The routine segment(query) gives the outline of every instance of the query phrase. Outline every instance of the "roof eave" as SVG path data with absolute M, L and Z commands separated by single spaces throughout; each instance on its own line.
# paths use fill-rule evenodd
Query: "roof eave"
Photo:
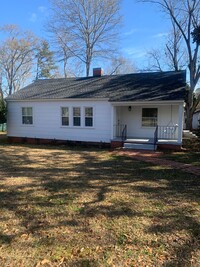
M 29 98 L 27 99 L 6 99 L 6 102 L 48 102 L 65 101 L 109 101 L 109 98 L 59 98 L 55 99 L 47 98 L 41 99 L 43 98 L 37 99 Z
M 148 105 L 155 105 L 155 104 L 159 105 L 163 105 L 178 104 L 183 104 L 184 106 L 185 102 L 184 100 L 161 100 L 151 101 L 147 101 L 143 100 L 145 101 L 110 101 L 110 103 L 114 106 L 131 105 L 145 105 L 143 104 Z

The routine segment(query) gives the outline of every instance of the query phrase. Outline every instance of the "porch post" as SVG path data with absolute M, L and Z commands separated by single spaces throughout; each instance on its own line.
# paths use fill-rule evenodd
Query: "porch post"
M 111 105 L 111 141 L 114 137 L 114 131 L 113 127 L 114 123 L 114 107 L 115 106 Z
M 184 107 L 183 103 L 181 104 L 179 104 L 178 115 L 178 143 L 182 144 L 180 143 L 182 143 L 182 139 L 183 125 L 183 119 L 184 111 Z

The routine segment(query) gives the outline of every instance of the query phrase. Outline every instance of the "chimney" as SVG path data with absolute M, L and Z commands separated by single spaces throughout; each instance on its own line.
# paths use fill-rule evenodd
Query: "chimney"
M 101 68 L 93 68 L 93 77 L 101 77 L 103 74 L 103 69 Z

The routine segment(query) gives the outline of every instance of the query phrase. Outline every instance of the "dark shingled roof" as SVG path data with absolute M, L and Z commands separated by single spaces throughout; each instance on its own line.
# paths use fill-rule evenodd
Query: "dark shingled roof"
M 111 101 L 149 101 L 172 100 L 184 100 L 186 96 L 186 71 L 180 71 L 178 72 L 163 72 L 141 73 L 95 77 L 79 78 L 66 78 L 38 80 L 15 93 L 7 97 L 7 100 L 22 100 L 57 99 L 78 99 L 95 98 L 99 99 L 103 98 L 107 98 Z

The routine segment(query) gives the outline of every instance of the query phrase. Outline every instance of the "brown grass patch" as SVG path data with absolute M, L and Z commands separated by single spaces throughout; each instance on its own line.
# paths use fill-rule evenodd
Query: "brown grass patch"
M 200 207 L 199 203 L 200 197 L 200 182 L 198 177 L 167 168 L 152 168 L 152 164 L 136 161 L 131 158 L 113 156 L 110 152 L 99 150 L 90 150 L 48 147 L 0 145 L 0 168 L 1 172 L 0 185 L 0 266 L 120 266 L 200 266 Z

